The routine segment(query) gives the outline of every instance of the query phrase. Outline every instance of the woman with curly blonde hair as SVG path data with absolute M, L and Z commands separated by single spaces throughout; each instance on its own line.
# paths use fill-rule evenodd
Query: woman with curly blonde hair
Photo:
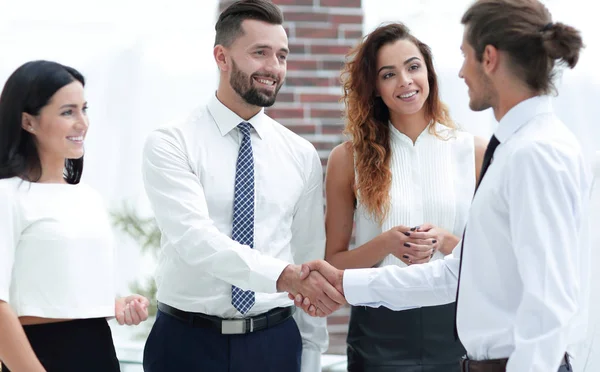
M 346 131 L 351 140 L 336 147 L 330 155 L 326 178 L 326 229 L 327 235 L 326 260 L 339 269 L 362 268 L 389 265 L 405 266 L 441 259 L 452 251 L 462 234 L 487 143 L 483 140 L 458 129 L 450 117 L 447 107 L 440 101 L 438 82 L 429 47 L 411 35 L 407 27 L 398 22 L 378 27 L 352 51 L 342 74 L 346 109 Z M 396 311 L 385 308 L 352 307 L 348 337 L 348 371 L 436 371 L 445 372 L 457 370 L 464 349 L 454 336 L 454 303 L 443 306 Z M 355 227 L 355 248 L 349 247 L 354 223 Z M 420 239 L 410 236 L 419 231 Z

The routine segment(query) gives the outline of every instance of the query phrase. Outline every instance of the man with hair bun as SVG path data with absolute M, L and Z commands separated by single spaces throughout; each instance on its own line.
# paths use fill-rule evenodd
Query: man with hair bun
M 590 251 L 588 232 L 588 211 L 592 177 L 576 138 L 553 112 L 550 94 L 556 91 L 553 82 L 557 64 L 575 68 L 583 45 L 580 32 L 573 27 L 554 21 L 545 6 L 539 0 L 479 0 L 469 7 L 461 21 L 465 27 L 462 47 L 464 62 L 459 74 L 469 88 L 470 108 L 476 112 L 492 108 L 499 124 L 489 143 L 463 238 L 453 253 L 443 260 L 402 268 L 391 266 L 373 269 L 337 270 L 322 261 L 313 261 L 306 265 L 312 270 L 319 270 L 331 283 L 342 283 L 345 297 L 351 305 L 384 306 L 394 309 L 439 305 L 457 300 L 457 332 L 468 354 L 461 362 L 462 371 L 486 371 L 529 372 L 572 371 L 570 356 L 574 346 L 585 339 L 589 303 Z M 410 232 L 411 236 L 418 239 L 421 232 Z M 314 310 L 304 304 L 304 311 Z

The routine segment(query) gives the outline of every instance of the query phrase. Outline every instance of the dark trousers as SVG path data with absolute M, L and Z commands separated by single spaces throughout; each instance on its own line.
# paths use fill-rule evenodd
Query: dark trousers
M 37 357 L 47 372 L 119 372 L 120 369 L 109 326 L 105 318 L 98 318 L 94 319 L 84 319 L 36 325 L 29 325 L 23 327 L 30 343 Z M 8 368 L 3 365 L 2 372 L 9 372 Z
M 156 321 L 146 342 L 144 351 L 143 364 L 145 372 L 165 372 L 180 371 L 193 372 L 197 371 L 216 372 L 299 372 L 302 352 L 302 343 L 299 331 L 294 319 L 290 318 L 277 326 L 252 333 L 237 335 L 224 335 L 213 329 L 193 327 L 160 311 L 157 315 Z

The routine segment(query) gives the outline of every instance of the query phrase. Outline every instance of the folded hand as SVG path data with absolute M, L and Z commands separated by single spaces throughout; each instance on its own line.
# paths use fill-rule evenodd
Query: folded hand
M 141 295 L 134 294 L 126 297 L 119 298 L 115 300 L 115 315 L 117 322 L 121 325 L 137 325 L 148 319 L 148 312 L 149 300 Z

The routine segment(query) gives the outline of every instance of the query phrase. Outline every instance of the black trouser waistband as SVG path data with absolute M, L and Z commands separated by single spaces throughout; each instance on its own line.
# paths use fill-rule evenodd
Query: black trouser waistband
M 275 308 L 266 313 L 247 318 L 233 319 L 226 319 L 201 313 L 187 312 L 159 302 L 158 309 L 162 312 L 190 325 L 194 327 L 207 328 L 211 328 L 219 331 L 223 334 L 242 334 L 254 332 L 278 325 L 285 321 L 293 315 L 296 307 Z

